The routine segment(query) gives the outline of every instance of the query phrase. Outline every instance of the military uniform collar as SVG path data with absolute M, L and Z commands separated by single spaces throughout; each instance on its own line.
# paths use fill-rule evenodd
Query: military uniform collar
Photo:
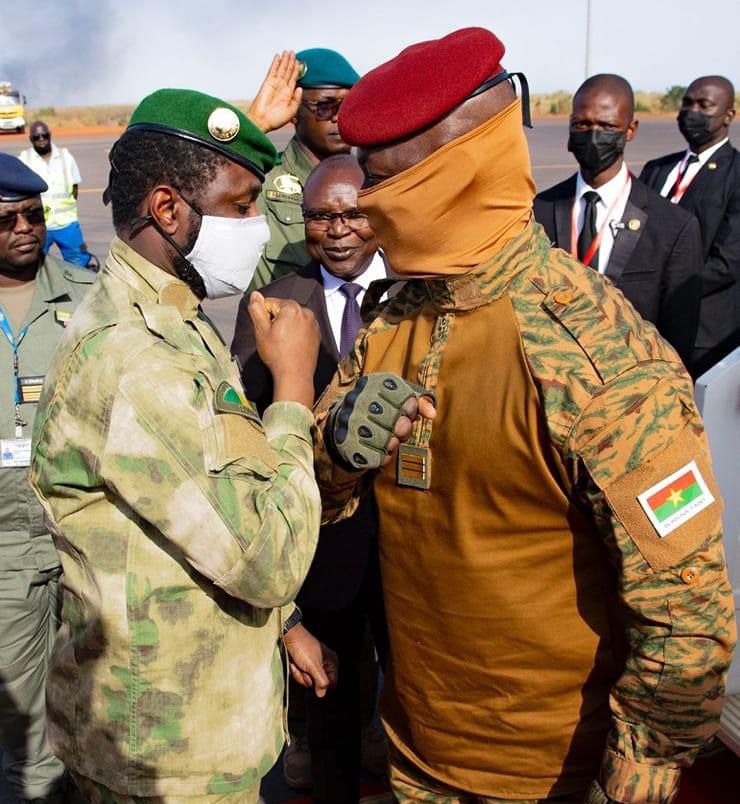
M 121 269 L 126 270 L 125 280 L 150 301 L 163 305 L 173 305 L 184 319 L 193 318 L 197 313 L 200 300 L 187 284 L 177 277 L 170 275 L 135 251 L 120 239 L 116 237 L 112 242 L 106 265 L 107 269 L 120 276 Z
M 290 141 L 281 155 L 281 165 L 286 171 L 295 175 L 299 178 L 302 184 L 305 182 L 315 165 L 294 136 Z
M 428 294 L 432 301 L 439 310 L 445 312 L 473 310 L 497 299 L 504 295 L 511 282 L 518 272 L 518 266 L 524 263 L 531 265 L 530 259 L 533 254 L 541 251 L 544 259 L 549 248 L 549 243 L 542 228 L 530 222 L 523 232 L 508 243 L 494 257 L 473 270 L 463 275 L 442 279 L 433 279 L 423 280 Z

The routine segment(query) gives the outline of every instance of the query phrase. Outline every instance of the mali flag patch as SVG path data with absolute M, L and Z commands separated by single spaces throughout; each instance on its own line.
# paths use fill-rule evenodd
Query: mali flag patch
M 638 501 L 661 538 L 665 537 L 713 503 L 715 499 L 708 488 L 695 462 L 692 461 L 637 496 Z

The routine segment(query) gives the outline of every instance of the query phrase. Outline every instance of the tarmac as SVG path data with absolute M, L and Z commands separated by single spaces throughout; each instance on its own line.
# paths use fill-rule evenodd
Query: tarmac
M 89 249 L 103 262 L 114 233 L 109 209 L 102 203 L 102 194 L 108 179 L 108 152 L 121 130 L 108 128 L 94 130 L 52 131 L 53 140 L 57 145 L 67 147 L 78 162 L 83 181 L 80 187 L 79 200 L 80 220 Z M 737 804 L 740 787 L 740 759 L 724 750 L 717 756 L 697 762 L 694 768 L 683 774 L 681 793 L 674 804 Z M 575 162 L 566 149 L 568 122 L 566 116 L 534 120 L 534 129 L 527 131 L 535 182 L 540 190 L 551 186 L 575 172 Z M 627 145 L 626 155 L 628 165 L 636 176 L 648 159 L 685 148 L 673 117 L 651 117 L 642 119 L 635 140 Z M 281 766 L 280 761 L 264 781 L 262 793 L 269 804 L 307 804 L 311 799 L 288 789 L 281 779 Z M 239 298 L 204 302 L 204 308 L 219 329 L 226 343 L 231 342 Z M 367 777 L 363 786 L 363 804 L 379 804 L 392 801 L 383 782 Z M 30 145 L 26 135 L 0 135 L 0 151 L 16 154 Z M 292 129 L 286 128 L 273 134 L 272 138 L 278 148 L 284 147 L 292 133 Z M 16 804 L 3 781 L 0 776 L 0 804 Z M 733 137 L 738 148 L 740 133 Z

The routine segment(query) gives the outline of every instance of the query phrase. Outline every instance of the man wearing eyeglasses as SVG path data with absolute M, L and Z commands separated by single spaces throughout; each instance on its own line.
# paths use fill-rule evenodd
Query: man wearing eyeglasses
M 379 580 L 374 502 L 369 497 L 350 519 L 321 529 L 316 554 L 297 600 L 307 628 L 321 634 L 320 639 L 337 653 L 341 669 L 336 690 L 319 701 L 306 696 L 307 735 L 295 734 L 283 762 L 285 781 L 299 789 L 313 785 L 313 801 L 323 804 L 344 804 L 359 800 L 360 758 L 366 768 L 377 771 L 385 764 L 385 744 L 371 725 L 361 729 L 361 665 L 363 661 L 363 636 L 369 621 L 378 656 L 384 664 L 386 635 Z M 290 299 L 310 309 L 319 323 L 321 342 L 313 387 L 317 399 L 334 375 L 338 362 L 350 352 L 361 324 L 360 307 L 372 282 L 387 278 L 383 261 L 378 253 L 376 238 L 366 216 L 357 210 L 357 194 L 364 176 L 354 155 L 344 154 L 325 158 L 307 177 L 304 193 L 305 240 L 310 258 L 305 265 L 260 290 L 270 299 Z M 273 399 L 271 374 L 257 353 L 253 326 L 246 297 L 240 304 L 232 350 L 242 364 L 242 380 L 248 394 L 261 411 Z M 292 730 L 297 730 L 296 715 L 292 715 Z
M 30 127 L 30 140 L 33 146 L 20 153 L 19 158 L 45 181 L 48 187 L 42 198 L 46 212 L 47 235 L 44 249 L 47 253 L 53 244 L 57 245 L 65 261 L 96 271 L 99 266 L 97 258 L 88 251 L 79 221 L 77 201 L 81 177 L 76 161 L 68 149 L 57 147 L 52 141 L 51 133 L 47 124 L 41 121 L 34 121 Z
M 3 774 L 18 799 L 56 801 L 64 781 L 64 765 L 52 755 L 46 740 L 44 689 L 48 656 L 56 633 L 60 612 L 57 584 L 62 567 L 44 522 L 44 515 L 29 486 L 28 477 L 32 425 L 44 377 L 71 314 L 95 276 L 43 254 L 46 231 L 41 194 L 47 191 L 47 184 L 16 157 L 0 153 L 0 645 L 0 751 Z
M 258 200 L 258 210 L 267 217 L 271 236 L 259 264 L 250 290 L 257 289 L 305 265 L 310 259 L 304 240 L 303 213 L 303 187 L 312 169 L 321 161 L 330 156 L 349 152 L 351 147 L 342 140 L 338 130 L 337 117 L 341 102 L 360 76 L 344 57 L 335 51 L 322 48 L 314 48 L 298 52 L 296 56 L 303 66 L 297 86 L 302 89 L 302 101 L 292 122 L 295 127 L 295 134 L 281 154 L 279 162 L 266 178 L 263 191 Z

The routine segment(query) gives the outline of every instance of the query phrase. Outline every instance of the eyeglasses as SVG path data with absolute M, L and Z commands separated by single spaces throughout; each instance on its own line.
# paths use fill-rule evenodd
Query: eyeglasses
M 301 104 L 311 110 L 317 119 L 321 121 L 326 121 L 331 119 L 336 116 L 343 99 L 334 99 L 336 100 L 313 101 L 303 100 Z
M 43 139 L 47 140 L 51 137 L 49 133 L 39 133 L 30 135 L 30 139 L 33 143 L 39 141 Z
M 370 225 L 367 216 L 356 210 L 350 210 L 340 213 L 333 213 L 309 210 L 304 211 L 304 219 L 306 227 L 316 231 L 327 231 L 335 221 L 339 220 L 345 226 L 354 231 L 362 230 Z
M 22 216 L 30 226 L 44 225 L 45 219 L 44 207 L 35 207 L 30 209 L 11 213 L 4 215 L 0 215 L 0 232 L 12 232 L 17 227 L 18 217 Z

